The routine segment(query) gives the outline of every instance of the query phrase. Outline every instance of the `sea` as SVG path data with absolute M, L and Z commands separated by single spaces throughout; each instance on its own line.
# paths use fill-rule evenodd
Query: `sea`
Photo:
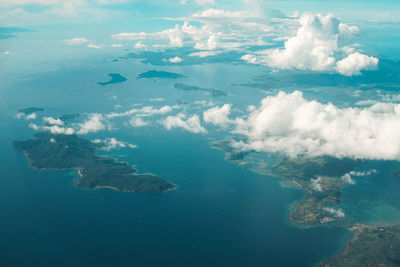
M 219 128 L 207 126 L 208 134 L 195 134 L 179 129 L 166 130 L 159 122 L 162 116 L 149 118 L 151 125 L 144 127 L 133 127 L 127 123 L 127 118 L 114 119 L 108 130 L 82 136 L 90 140 L 111 137 L 137 145 L 137 148 L 122 148 L 101 153 L 133 165 L 142 173 L 152 173 L 177 185 L 177 190 L 159 194 L 139 194 L 118 192 L 109 189 L 85 190 L 73 186 L 77 175 L 73 170 L 33 170 L 24 156 L 12 147 L 12 141 L 29 139 L 37 132 L 27 126 L 33 121 L 16 118 L 17 109 L 34 106 L 45 108 L 38 115 L 37 124 L 43 116 L 60 116 L 64 114 L 80 113 L 79 122 L 85 120 L 90 113 L 123 112 L 134 107 L 171 105 L 180 104 L 188 115 L 201 114 L 207 107 L 194 103 L 233 104 L 235 114 L 242 114 L 248 105 L 258 105 L 262 98 L 277 92 L 239 85 L 250 81 L 250 77 L 265 73 L 263 67 L 220 63 L 183 66 L 154 66 L 142 63 L 137 59 L 112 61 L 128 52 L 120 48 L 99 51 L 85 47 L 69 47 L 62 44 L 64 36 L 54 29 L 48 28 L 22 34 L 12 42 L 11 54 L 1 59 L 0 90 L 0 266 L 294 266 L 311 266 L 326 257 L 332 256 L 342 250 L 351 233 L 348 229 L 332 226 L 301 228 L 295 226 L 286 218 L 290 204 L 302 198 L 303 192 L 281 186 L 277 178 L 256 173 L 226 160 L 224 152 L 213 148 L 212 143 L 229 137 L 230 133 Z M 344 188 L 342 209 L 360 223 L 400 223 L 398 204 L 400 199 L 400 179 L 394 179 L 390 174 L 399 164 L 383 162 L 373 162 L 364 169 L 378 168 L 380 172 L 370 177 L 358 177 L 356 185 Z M 188 77 L 180 80 L 158 79 L 135 79 L 139 73 L 154 69 L 179 73 Z M 173 87 L 175 82 L 226 91 L 228 96 L 214 97 L 202 91 L 182 91 Z M 108 80 L 107 73 L 119 73 L 129 79 L 123 83 L 100 86 L 96 82 Z M 333 94 L 317 94 L 321 101 L 331 101 Z M 311 89 L 304 97 L 317 95 Z M 165 99 L 157 102 L 154 98 Z

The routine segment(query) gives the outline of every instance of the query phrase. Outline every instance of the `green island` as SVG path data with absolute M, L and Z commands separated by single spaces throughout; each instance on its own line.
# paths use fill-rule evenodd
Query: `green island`
M 76 119 L 81 115 L 78 113 L 74 113 L 76 114 L 66 114 L 59 117 L 60 120 L 64 122 L 68 122 L 67 121 Z
M 353 232 L 353 237 L 347 242 L 346 247 L 343 252 L 333 257 L 323 260 L 316 265 L 318 267 L 332 267 L 340 266 L 344 267 L 349 266 L 380 266 L 389 267 L 400 266 L 400 225 L 390 226 L 371 226 L 360 224 L 355 224 L 351 229 Z
M 222 96 L 226 96 L 227 94 L 227 93 L 222 91 L 210 88 L 202 88 L 197 86 L 193 86 L 187 85 L 180 83 L 175 83 L 174 86 L 174 88 L 186 91 L 202 91 L 210 93 L 211 95 L 215 97 Z
M 137 78 L 140 79 L 159 78 L 170 79 L 174 79 L 187 78 L 186 76 L 176 73 L 164 71 L 151 70 L 146 72 L 145 72 L 138 75 Z
M 110 80 L 106 82 L 98 82 L 98 84 L 103 86 L 116 83 L 121 83 L 127 81 L 127 78 L 117 73 L 111 73 L 107 75 L 110 77 Z
M 18 150 L 24 153 L 30 162 L 30 165 L 35 169 L 54 169 L 58 170 L 67 169 L 76 169 L 80 177 L 76 181 L 76 186 L 87 189 L 106 188 L 127 192 L 156 193 L 164 192 L 175 189 L 176 186 L 154 175 L 146 174 L 139 174 L 135 168 L 128 164 L 123 162 L 118 162 L 112 158 L 96 155 L 97 149 L 101 148 L 102 144 L 96 144 L 75 135 L 56 135 L 48 133 L 38 133 L 33 138 L 25 141 L 14 141 L 13 146 Z
M 27 107 L 29 108 L 20 109 L 19 108 L 18 113 L 22 113 L 26 115 L 33 114 L 31 113 L 39 112 L 44 110 L 43 108 L 35 107 Z

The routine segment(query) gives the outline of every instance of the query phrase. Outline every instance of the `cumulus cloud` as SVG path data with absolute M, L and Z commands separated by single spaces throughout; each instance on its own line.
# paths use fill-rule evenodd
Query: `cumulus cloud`
M 345 216 L 345 214 L 342 209 L 338 209 L 330 208 L 325 207 L 324 209 L 323 207 L 323 210 L 328 212 L 332 214 L 335 217 L 340 218 L 344 218 Z
M 275 96 L 269 96 L 262 100 L 260 106 L 251 111 L 247 117 L 234 119 L 236 127 L 233 132 L 247 137 L 247 141 L 238 141 L 232 142 L 236 149 L 247 151 L 283 152 L 292 157 L 301 155 L 314 156 L 321 156 L 325 155 L 340 158 L 345 157 L 359 159 L 400 160 L 400 104 L 384 103 L 378 103 L 366 108 L 339 108 L 330 103 L 326 104 L 304 99 L 302 92 L 296 91 L 289 94 L 282 92 Z
M 337 62 L 336 69 L 339 73 L 347 76 L 360 75 L 361 75 L 361 70 L 376 70 L 378 65 L 379 60 L 377 58 L 364 55 L 358 52 L 356 52 L 349 55 L 345 58 Z
M 88 48 L 100 49 L 103 47 L 100 45 L 92 44 L 88 44 Z
M 161 120 L 161 124 L 168 130 L 170 130 L 173 128 L 181 128 L 190 132 L 195 133 L 207 133 L 206 129 L 201 126 L 200 119 L 198 115 L 194 115 L 186 119 L 186 115 L 182 113 L 180 113 L 176 116 L 169 116 L 163 120 Z
M 37 118 L 37 114 L 35 113 L 30 113 L 32 114 L 28 114 L 25 118 L 27 120 L 35 120 Z
M 145 121 L 140 117 L 133 117 L 129 122 L 131 126 L 136 127 L 143 127 L 149 125 L 149 122 Z
M 98 131 L 106 129 L 106 127 L 103 123 L 104 119 L 102 115 L 98 113 L 95 113 L 90 115 L 88 121 L 87 119 L 84 123 L 80 123 L 79 126 L 80 128 L 77 133 L 80 134 L 87 134 L 93 132 L 98 132 Z
M 54 125 L 63 126 L 64 124 L 64 122 L 63 121 L 59 119 L 55 119 L 51 117 L 45 117 L 44 116 L 43 121 L 46 123 L 50 125 Z
M 38 130 L 47 131 L 53 134 L 60 134 L 71 135 L 75 133 L 75 131 L 74 129 L 69 127 L 67 128 L 61 127 L 57 125 L 45 126 L 39 126 L 33 123 L 31 123 L 30 122 L 29 127 L 35 130 Z
M 262 64 L 279 69 L 293 69 L 317 71 L 336 71 L 346 76 L 360 75 L 362 70 L 373 70 L 377 68 L 378 63 L 378 59 L 364 55 L 358 52 L 354 52 L 354 48 L 347 50 L 340 47 L 340 40 L 350 38 L 360 31 L 357 27 L 348 25 L 340 22 L 340 20 L 331 14 L 324 16 L 320 14 L 305 13 L 299 18 L 300 27 L 297 31 L 296 35 L 288 39 L 284 44 L 284 48 L 272 49 L 247 54 L 242 57 L 243 60 L 253 64 Z M 347 56 L 346 53 L 353 52 Z
M 319 177 L 315 179 L 311 179 L 311 184 L 312 188 L 316 191 L 321 192 L 323 191 L 321 183 L 322 182 L 322 178 L 320 177 Z
M 356 182 L 351 178 L 355 176 L 357 177 L 360 177 L 369 176 L 378 172 L 377 171 L 376 169 L 370 169 L 372 170 L 364 171 L 350 171 L 350 172 L 345 174 L 341 177 L 343 181 L 344 181 L 349 184 L 356 184 Z
M 210 123 L 216 125 L 227 125 L 233 122 L 228 118 L 228 117 L 231 111 L 231 104 L 224 104 L 223 106 L 219 107 L 214 107 L 205 111 L 203 114 L 203 119 L 206 123 Z
M 103 140 L 99 139 L 96 139 L 91 142 L 95 143 L 99 143 L 98 144 L 102 143 L 105 145 L 103 149 L 106 150 L 110 150 L 118 148 L 123 148 L 127 147 L 132 148 L 137 148 L 137 146 L 133 144 L 127 143 L 129 142 L 120 141 L 113 137 L 111 138 L 107 138 Z
M 179 63 L 183 61 L 183 59 L 177 56 L 176 57 L 170 58 L 167 60 L 171 63 Z

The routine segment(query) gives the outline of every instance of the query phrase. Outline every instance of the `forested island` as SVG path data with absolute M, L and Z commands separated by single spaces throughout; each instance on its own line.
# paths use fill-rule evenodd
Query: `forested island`
M 128 192 L 157 193 L 168 191 L 176 188 L 174 185 L 154 175 L 144 174 L 137 173 L 137 170 L 127 163 L 117 161 L 111 158 L 96 155 L 97 149 L 101 148 L 102 144 L 96 144 L 75 135 L 56 135 L 48 133 L 38 133 L 33 138 L 25 141 L 14 141 L 13 146 L 18 150 L 24 153 L 29 160 L 32 167 L 36 169 L 76 169 L 79 175 L 76 184 L 79 187 L 88 189 L 103 188 L 108 188 L 120 191 Z

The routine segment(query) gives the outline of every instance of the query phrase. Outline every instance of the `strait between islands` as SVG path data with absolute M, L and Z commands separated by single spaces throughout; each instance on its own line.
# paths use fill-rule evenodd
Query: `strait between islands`
M 101 148 L 102 144 L 95 144 L 88 140 L 79 137 L 75 135 L 56 135 L 48 133 L 38 133 L 33 138 L 25 141 L 14 141 L 13 146 L 18 150 L 24 153 L 30 162 L 30 165 L 35 169 L 55 169 L 59 170 L 66 169 L 76 169 L 80 177 L 76 180 L 76 186 L 87 189 L 106 188 L 127 192 L 154 193 L 160 193 L 176 189 L 176 186 L 154 175 L 137 173 L 137 170 L 127 163 L 119 162 L 111 158 L 96 155 L 97 149 Z

